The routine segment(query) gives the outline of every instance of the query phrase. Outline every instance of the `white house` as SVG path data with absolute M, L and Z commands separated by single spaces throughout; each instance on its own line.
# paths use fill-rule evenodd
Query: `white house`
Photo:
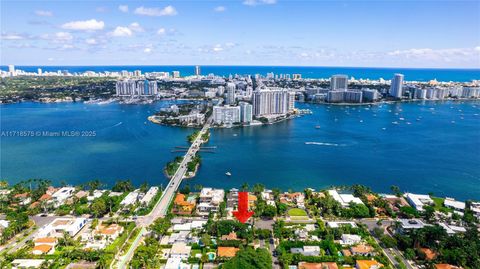
M 363 202 L 359 198 L 354 196 L 351 194 L 340 194 L 334 189 L 330 190 L 328 190 L 329 195 L 333 197 L 332 198 L 338 202 L 343 206 L 341 207 L 348 207 L 351 202 L 358 204 L 363 204 Z
M 303 248 L 291 248 L 290 251 L 291 253 L 296 254 L 301 254 L 305 256 L 316 256 L 320 255 L 320 247 L 318 246 L 303 246 Z
M 191 250 L 191 246 L 187 246 L 185 242 L 175 242 L 177 243 L 173 243 L 170 253 L 170 258 L 184 259 L 188 259 L 188 258 L 190 255 Z
M 120 203 L 120 205 L 124 207 L 127 206 L 132 205 L 136 203 L 139 195 L 139 191 L 138 189 L 134 191 L 129 193 Z
M 464 203 L 466 202 L 456 201 L 455 199 L 447 197 L 444 201 L 444 206 L 452 209 L 456 211 L 463 212 L 464 212 L 466 204 Z
M 434 202 L 430 197 L 429 195 L 418 194 L 406 193 L 404 195 L 410 205 L 416 209 L 418 211 L 424 211 L 423 207 L 427 205 L 432 205 L 435 203 Z
M 83 218 L 57 218 L 50 223 L 42 227 L 38 232 L 36 238 L 47 237 L 58 237 L 56 238 L 62 237 L 65 232 L 71 236 L 75 236 L 85 225 L 87 223 L 87 219 Z
M 11 266 L 12 264 L 12 269 L 23 269 L 40 268 L 41 266 L 45 261 L 44 259 L 16 259 L 12 261 Z
M 55 206 L 57 206 L 61 205 L 70 197 L 75 193 L 75 188 L 73 187 L 63 187 L 58 190 L 52 195 L 52 200 Z
M 151 187 L 143 197 L 140 202 L 142 204 L 146 206 L 149 205 L 152 200 L 158 192 L 159 188 L 157 187 Z
M 342 234 L 340 242 L 341 245 L 352 245 L 360 243 L 362 239 L 361 240 L 361 236 L 352 234 Z

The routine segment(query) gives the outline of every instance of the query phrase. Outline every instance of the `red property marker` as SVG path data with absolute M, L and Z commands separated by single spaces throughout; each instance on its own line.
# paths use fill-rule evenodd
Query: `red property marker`
M 238 211 L 236 211 L 232 212 L 235 217 L 242 223 L 244 223 L 255 213 L 252 211 L 248 211 L 248 192 L 239 192 L 238 195 Z

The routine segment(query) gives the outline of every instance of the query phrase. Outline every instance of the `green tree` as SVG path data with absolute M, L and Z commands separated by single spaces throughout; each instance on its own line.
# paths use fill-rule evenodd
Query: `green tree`
M 225 263 L 224 262 L 223 269 L 235 269 L 239 268 L 246 269 L 272 269 L 272 259 L 269 252 L 265 249 L 259 248 L 256 250 L 250 247 L 244 249 L 237 252 L 236 256 L 231 259 Z
M 102 199 L 95 199 L 97 200 L 93 201 L 90 207 L 91 212 L 94 217 L 100 217 L 107 213 L 107 206 L 104 200 Z

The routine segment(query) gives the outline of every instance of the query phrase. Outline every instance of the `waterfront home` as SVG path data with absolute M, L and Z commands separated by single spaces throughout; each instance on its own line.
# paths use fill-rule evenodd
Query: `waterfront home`
M 197 206 L 197 214 L 200 215 L 204 216 L 208 215 L 212 212 L 213 213 L 217 213 L 219 209 L 220 204 L 224 199 L 224 190 L 222 189 L 203 188 L 201 191 L 200 196 L 199 204 Z
M 87 200 L 91 202 L 92 201 L 102 196 L 106 191 L 104 190 L 94 190 L 92 193 L 87 196 Z
M 45 261 L 44 259 L 16 259 L 11 262 L 12 268 L 13 269 L 33 269 L 40 268 Z
M 388 207 L 394 212 L 400 212 L 400 208 L 409 205 L 407 201 L 402 197 L 398 197 L 394 195 L 384 194 L 386 195 L 382 195 L 382 199 L 386 201 L 388 203 Z
M 236 254 L 240 249 L 235 247 L 218 247 L 217 252 L 217 256 L 221 258 L 231 258 L 235 256 Z
M 266 189 L 261 193 L 261 195 L 262 199 L 267 203 L 265 204 L 272 206 L 276 206 L 275 201 L 274 195 L 272 190 Z
M 55 220 L 39 229 L 36 237 L 57 237 L 55 238 L 63 237 L 63 233 L 67 233 L 72 237 L 76 235 L 87 223 L 87 219 L 83 218 L 56 218 Z
M 77 192 L 77 194 L 76 192 L 74 196 L 78 199 L 80 199 L 84 197 L 88 197 L 89 193 L 89 192 L 81 190 Z
M 384 265 L 380 263 L 375 260 L 357 260 L 355 266 L 356 269 L 377 269 L 383 267 Z
M 128 206 L 133 205 L 138 201 L 139 191 L 139 189 L 137 189 L 132 192 L 131 192 L 126 196 L 125 197 L 120 203 L 120 205 L 124 207 L 124 208 Z
M 327 262 L 317 263 L 303 262 L 299 262 L 298 267 L 298 269 L 338 269 L 338 265 L 334 262 Z
M 18 201 L 20 204 L 21 205 L 26 205 L 30 204 L 32 200 L 31 199 L 29 193 L 26 192 L 24 193 L 17 194 L 13 196 L 14 200 Z
M 300 192 L 296 192 L 292 193 L 285 192 L 285 193 L 279 195 L 279 202 L 290 206 L 296 206 L 303 209 L 305 208 L 305 198 L 304 194 Z
M 352 202 L 356 204 L 363 204 L 363 202 L 359 199 L 361 198 L 356 197 L 351 194 L 341 194 L 336 191 L 338 190 L 333 189 L 332 190 L 328 190 L 328 194 L 335 200 L 340 203 L 342 207 L 348 207 Z
M 59 206 L 65 203 L 68 198 L 72 196 L 75 191 L 75 188 L 73 187 L 62 187 L 54 193 L 51 197 L 53 202 L 55 206 Z
M 372 246 L 365 244 L 360 244 L 358 245 L 357 245 L 350 247 L 350 251 L 352 254 L 353 255 L 368 256 L 372 256 L 374 248 Z
M 466 205 L 465 202 L 456 201 L 455 199 L 446 197 L 444 201 L 444 206 L 450 208 L 454 210 L 455 211 L 464 213 Z
M 434 202 L 430 197 L 429 195 L 417 194 L 409 193 L 407 193 L 403 196 L 407 199 L 408 203 L 418 211 L 424 211 L 423 207 L 428 205 L 432 205 L 435 203 Z
M 172 213 L 180 215 L 191 215 L 194 209 L 195 209 L 196 201 L 195 199 L 186 199 L 185 195 L 178 192 L 175 198 L 172 210 Z
M 142 205 L 147 206 L 148 206 L 157 193 L 158 193 L 159 189 L 159 188 L 155 186 L 150 188 L 149 189 L 145 195 L 143 197 L 140 202 Z

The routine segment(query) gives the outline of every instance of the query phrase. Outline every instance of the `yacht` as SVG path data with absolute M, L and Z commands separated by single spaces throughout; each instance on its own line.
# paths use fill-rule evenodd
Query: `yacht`
M 227 176 L 231 176 L 231 173 L 230 172 L 226 172 L 225 175 Z

